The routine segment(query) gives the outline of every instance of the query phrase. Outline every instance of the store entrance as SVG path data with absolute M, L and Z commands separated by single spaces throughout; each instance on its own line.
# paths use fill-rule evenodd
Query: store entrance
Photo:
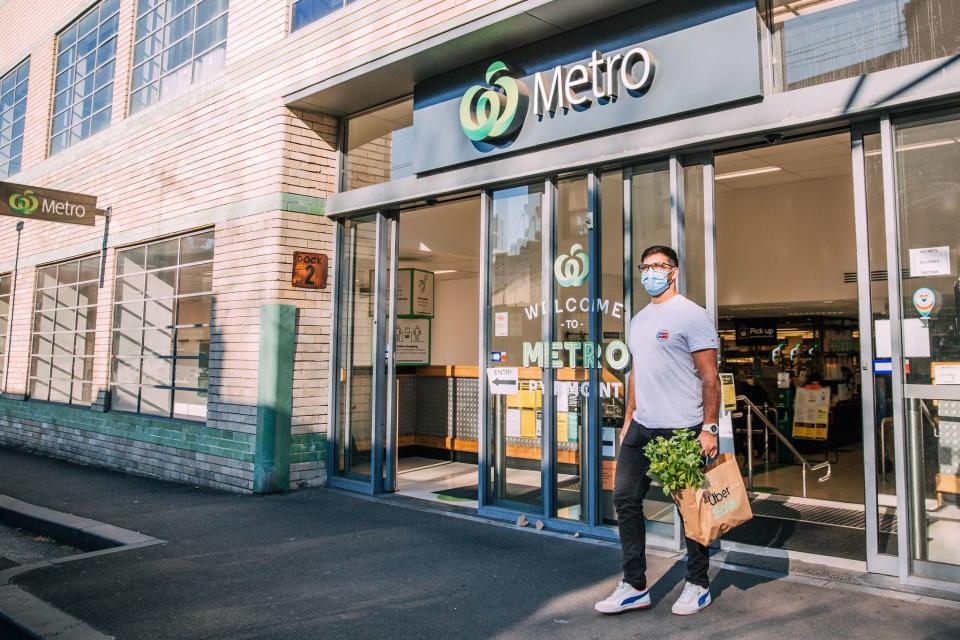
M 755 520 L 726 535 L 724 539 L 761 546 L 865 560 L 864 468 L 858 313 L 857 254 L 850 134 L 843 133 L 715 156 L 718 327 L 721 335 L 721 372 L 733 375 L 740 400 L 733 417 L 736 451 L 752 491 Z
M 392 419 L 387 417 L 386 487 L 408 496 L 466 507 L 477 508 L 479 401 L 478 379 L 480 240 L 480 197 L 470 197 L 398 213 L 397 263 L 392 318 L 394 340 L 388 340 L 395 372 Z

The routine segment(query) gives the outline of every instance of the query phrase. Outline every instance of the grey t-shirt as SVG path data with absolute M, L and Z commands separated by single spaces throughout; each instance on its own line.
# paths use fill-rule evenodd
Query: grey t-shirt
M 629 325 L 628 346 L 632 357 L 636 406 L 632 419 L 650 429 L 671 429 L 696 426 L 703 422 L 702 381 L 694 364 L 692 353 L 704 349 L 717 349 L 718 336 L 713 322 L 703 308 L 681 295 L 677 295 L 661 304 L 651 303 L 634 316 Z

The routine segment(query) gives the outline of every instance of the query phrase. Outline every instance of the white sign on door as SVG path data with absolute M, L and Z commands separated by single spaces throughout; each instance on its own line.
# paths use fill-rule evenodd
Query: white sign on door
M 945 275 L 951 275 L 950 247 L 945 245 L 940 247 L 914 248 L 909 251 L 911 277 Z
M 489 391 L 491 395 L 515 395 L 519 393 L 518 376 L 518 367 L 487 367 L 487 376 Z
M 509 313 L 505 311 L 495 313 L 495 337 L 507 337 L 509 334 Z

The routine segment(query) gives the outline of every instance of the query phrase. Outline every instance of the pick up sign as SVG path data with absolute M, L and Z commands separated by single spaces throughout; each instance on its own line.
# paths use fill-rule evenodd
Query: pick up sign
M 91 226 L 95 225 L 95 217 L 99 212 L 96 207 L 97 198 L 93 196 L 37 187 L 32 187 L 6 182 L 0 182 L 0 215 L 14 217 L 24 220 L 34 220 Z

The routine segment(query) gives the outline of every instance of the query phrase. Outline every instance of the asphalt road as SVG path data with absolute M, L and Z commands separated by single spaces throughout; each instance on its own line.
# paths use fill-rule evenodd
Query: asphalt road
M 956 609 L 911 603 L 851 591 L 822 588 L 732 571 L 712 571 L 714 604 L 701 614 L 686 618 L 671 616 L 670 606 L 682 587 L 684 560 L 650 557 L 655 608 L 613 617 L 595 615 L 591 606 L 613 588 L 620 572 L 617 549 L 415 510 L 320 488 L 264 497 L 240 496 L 109 472 L 0 448 L 0 492 L 32 503 L 133 529 L 167 540 L 165 544 L 86 559 L 28 573 L 14 580 L 19 586 L 106 633 L 123 639 L 364 638 L 718 638 L 773 638 L 795 640 L 834 638 L 960 638 L 960 612 Z

